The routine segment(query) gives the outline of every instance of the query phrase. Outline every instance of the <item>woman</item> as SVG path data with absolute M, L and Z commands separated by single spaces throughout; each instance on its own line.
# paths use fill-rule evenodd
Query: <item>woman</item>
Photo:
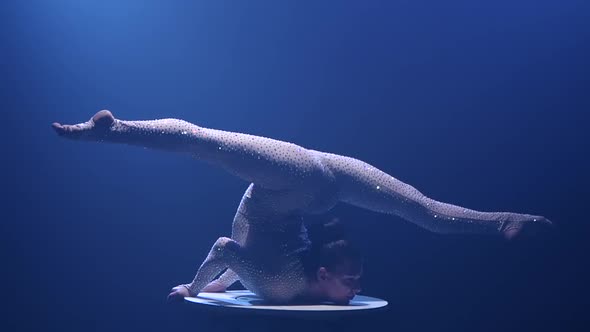
M 299 300 L 318 302 L 327 301 L 346 304 L 359 289 L 360 265 L 356 255 L 346 242 L 336 242 L 324 250 L 312 250 L 302 218 L 305 214 L 326 213 L 340 201 L 374 211 L 396 215 L 431 231 L 441 233 L 477 233 L 500 234 L 511 239 L 527 225 L 551 224 L 549 220 L 541 216 L 503 212 L 480 212 L 430 199 L 414 188 L 362 161 L 352 158 L 303 148 L 294 144 L 257 136 L 205 128 L 177 119 L 166 119 L 146 121 L 127 121 L 115 119 L 111 112 L 104 110 L 94 115 L 89 121 L 74 125 L 52 124 L 55 131 L 63 137 L 79 140 L 121 143 L 171 151 L 190 153 L 251 183 L 244 195 L 234 218 L 231 238 L 222 237 L 217 240 L 191 283 L 173 287 L 169 300 L 179 300 L 186 296 L 193 296 L 202 291 L 222 291 L 238 279 L 248 289 L 269 301 L 281 303 L 288 303 Z M 225 270 L 217 280 L 212 279 Z

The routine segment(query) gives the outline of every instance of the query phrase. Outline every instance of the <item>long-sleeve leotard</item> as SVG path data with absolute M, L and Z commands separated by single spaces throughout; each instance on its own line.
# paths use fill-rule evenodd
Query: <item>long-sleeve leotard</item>
M 236 176 L 265 188 L 279 192 L 282 197 L 279 203 L 259 208 L 288 212 L 299 211 L 303 213 L 323 212 L 330 209 L 339 201 L 378 212 L 396 215 L 431 231 L 445 233 L 475 232 L 480 233 L 499 233 L 508 222 L 547 221 L 542 216 L 504 212 L 480 212 L 430 199 L 413 187 L 378 169 L 358 159 L 304 148 L 298 145 L 265 137 L 205 128 L 178 119 L 163 119 L 147 121 L 115 121 L 103 140 L 192 153 L 200 159 L 222 167 Z
M 151 148 L 190 153 L 200 159 L 220 167 L 252 184 L 243 198 L 234 222 L 232 237 L 245 248 L 252 247 L 255 241 L 260 248 L 271 248 L 274 242 L 264 240 L 264 232 L 281 228 L 280 224 L 306 214 L 326 212 L 341 202 L 382 213 L 395 215 L 431 231 L 442 233 L 481 233 L 498 234 L 512 227 L 518 227 L 527 222 L 549 223 L 541 216 L 504 212 L 480 212 L 430 199 L 413 187 L 358 159 L 304 148 L 298 145 L 265 137 L 206 128 L 179 119 L 166 119 L 143 121 L 132 121 L 116 120 L 105 123 L 97 114 L 91 121 L 76 125 L 80 128 L 93 127 L 92 133 L 78 138 L 128 144 Z M 262 283 L 265 279 L 246 269 L 237 267 L 236 272 L 242 282 L 272 298 L 273 291 L 266 291 Z M 292 268 L 284 270 L 292 274 L 302 272 L 299 265 L 294 268 L 292 256 L 275 262 Z M 215 271 L 214 275 L 200 276 L 198 284 L 193 290 L 198 291 L 220 271 Z M 300 236 L 301 228 L 293 227 L 291 232 Z M 237 278 L 230 272 L 226 275 L 229 282 Z M 305 240 L 297 245 L 304 246 Z M 293 280 L 294 276 L 290 276 L 287 280 Z

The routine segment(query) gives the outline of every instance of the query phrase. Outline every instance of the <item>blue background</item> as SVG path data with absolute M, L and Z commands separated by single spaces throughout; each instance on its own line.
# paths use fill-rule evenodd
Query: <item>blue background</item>
M 4 160 L 1 235 L 3 303 L 2 323 L 12 330 L 42 330 L 75 331 L 232 329 L 241 321 L 240 331 L 314 329 L 356 330 L 361 326 L 381 324 L 387 330 L 586 330 L 589 322 L 588 271 L 588 126 L 585 118 L 590 106 L 590 16 L 587 1 L 506 0 L 484 1 L 122 1 L 58 1 L 4 1 L 0 6 L 0 78 Z M 234 320 L 212 316 L 187 305 L 165 305 L 170 287 L 189 281 L 216 237 L 229 234 L 232 217 L 247 183 L 187 156 L 123 146 L 73 142 L 56 137 L 50 122 L 75 123 L 88 120 L 99 109 L 110 109 L 120 119 L 182 118 L 202 126 L 268 136 L 315 149 L 357 157 L 414 186 L 432 198 L 485 211 L 510 211 L 543 215 L 558 223 L 550 235 L 510 243 L 485 237 L 434 235 L 398 218 L 339 205 L 328 215 L 341 218 L 367 256 L 362 292 L 389 300 L 389 311 L 335 322 L 297 321 L 292 324 L 246 317 Z

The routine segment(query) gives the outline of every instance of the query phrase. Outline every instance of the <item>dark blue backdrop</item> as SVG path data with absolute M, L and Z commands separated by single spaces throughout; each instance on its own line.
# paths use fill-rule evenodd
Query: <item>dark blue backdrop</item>
M 269 136 L 316 149 L 358 157 L 411 184 L 434 199 L 488 211 L 510 211 L 545 215 L 559 224 L 551 236 L 506 243 L 495 238 L 434 235 L 399 219 L 340 205 L 329 215 L 341 217 L 367 255 L 363 292 L 389 300 L 389 311 L 349 320 L 344 329 L 352 331 L 365 324 L 385 324 L 385 330 L 582 330 L 588 323 L 587 268 L 588 128 L 584 118 L 590 107 L 589 68 L 590 15 L 585 1 L 309 1 L 59 1 L 3 1 L 0 10 L 2 137 L 4 161 L 1 233 L 3 302 L 2 323 L 14 330 L 211 330 L 215 319 L 186 305 L 168 306 L 163 303 L 170 287 L 189 280 L 216 237 L 229 234 L 231 221 L 246 183 L 188 157 L 130 147 L 72 142 L 60 139 L 51 131 L 50 122 L 83 122 L 100 109 L 111 109 L 121 119 L 182 118 L 203 126 Z M 247 320 L 241 331 L 282 328 L 271 321 Z M 337 325 L 314 321 L 304 324 L 325 328 Z

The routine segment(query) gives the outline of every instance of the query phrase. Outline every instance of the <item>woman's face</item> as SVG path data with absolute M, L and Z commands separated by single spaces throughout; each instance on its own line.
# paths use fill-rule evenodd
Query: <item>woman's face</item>
M 362 271 L 355 273 L 343 273 L 331 272 L 322 267 L 318 271 L 318 280 L 327 300 L 341 305 L 347 305 L 354 296 L 361 291 L 360 282 Z

